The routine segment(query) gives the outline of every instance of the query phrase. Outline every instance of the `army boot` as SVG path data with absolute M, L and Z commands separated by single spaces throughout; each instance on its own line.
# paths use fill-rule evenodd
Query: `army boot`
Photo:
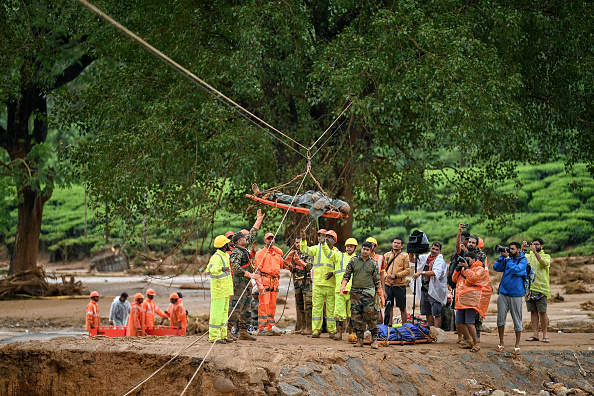
M 343 325 L 344 321 L 339 321 L 337 324 L 337 331 L 334 340 L 339 341 L 343 340 L 342 339 L 343 329 Z
M 298 309 L 297 310 L 297 320 L 295 328 L 294 334 L 301 334 L 304 329 L 305 329 L 303 317 L 304 316 L 302 312 Z
M 230 342 L 237 341 L 237 338 L 233 335 L 231 330 L 228 327 L 227 332 L 227 342 Z
M 357 343 L 353 346 L 356 347 L 363 347 L 364 343 L 363 341 L 364 341 L 362 337 L 358 337 L 357 339 Z
M 256 338 L 252 337 L 247 331 L 247 329 L 242 328 L 240 329 L 239 340 L 245 340 L 256 341 Z
M 379 348 L 377 339 L 377 335 L 372 335 L 371 342 L 371 348 L 373 349 L 377 349 Z
M 311 313 L 306 312 L 304 316 L 303 324 L 304 326 L 304 330 L 302 330 L 301 335 L 312 335 L 313 331 L 312 330 L 312 318 Z

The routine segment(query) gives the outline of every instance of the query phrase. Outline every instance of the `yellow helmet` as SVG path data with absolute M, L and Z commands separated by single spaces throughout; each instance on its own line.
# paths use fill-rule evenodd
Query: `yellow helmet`
M 378 243 L 376 239 L 372 237 L 368 237 L 366 240 L 366 242 L 369 242 L 375 244 L 377 247 L 378 245 Z
M 226 237 L 224 235 L 220 235 L 216 237 L 214 241 L 214 247 L 217 248 L 221 248 L 226 244 L 230 242 L 230 240 Z
M 358 246 L 358 243 L 356 239 L 351 237 L 352 238 L 348 238 L 345 243 L 345 247 L 347 245 L 351 245 Z

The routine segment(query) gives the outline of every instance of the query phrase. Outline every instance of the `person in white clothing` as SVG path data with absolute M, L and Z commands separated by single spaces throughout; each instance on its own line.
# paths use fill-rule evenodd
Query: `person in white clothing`
M 441 318 L 442 308 L 447 302 L 447 266 L 441 252 L 442 245 L 438 242 L 434 242 L 431 247 L 429 254 L 419 255 L 419 262 L 421 270 L 412 275 L 411 287 L 414 291 L 414 282 L 417 282 L 417 291 L 420 290 L 421 297 L 420 301 L 421 315 L 426 315 L 426 319 L 429 326 L 441 327 Z

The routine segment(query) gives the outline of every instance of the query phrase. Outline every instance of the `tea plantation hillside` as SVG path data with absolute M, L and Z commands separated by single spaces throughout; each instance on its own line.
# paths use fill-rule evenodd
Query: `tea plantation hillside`
M 368 236 L 373 236 L 379 241 L 381 252 L 389 249 L 393 237 L 400 236 L 406 239 L 412 230 L 420 229 L 427 233 L 431 241 L 440 241 L 445 245 L 443 251 L 446 255 L 453 251 L 458 222 L 468 223 L 471 234 L 477 234 L 484 239 L 486 253 L 493 255 L 495 245 L 539 237 L 544 238 L 546 251 L 556 256 L 569 255 L 590 255 L 594 253 L 594 181 L 583 165 L 578 165 L 568 175 L 562 163 L 553 163 L 545 165 L 519 167 L 519 177 L 523 185 L 518 195 L 516 217 L 504 226 L 490 230 L 472 218 L 446 218 L 446 209 L 437 212 L 401 210 L 389 216 L 386 229 L 361 230 L 355 221 L 354 236 L 361 242 Z M 85 237 L 85 203 L 84 190 L 80 185 L 67 189 L 58 189 L 45 206 L 40 249 L 50 252 L 50 260 L 55 261 L 80 259 L 105 245 L 105 225 L 97 223 L 91 210 L 87 209 L 87 232 Z M 145 249 L 152 251 L 167 251 L 179 241 L 169 235 L 165 228 L 148 230 L 146 237 L 137 233 L 143 228 L 136 225 L 134 234 L 129 227 L 120 226 L 110 229 L 110 243 L 124 243 L 131 256 Z M 198 244 L 195 236 L 181 250 L 183 254 L 191 255 L 199 245 L 203 253 L 208 252 L 212 236 L 252 226 L 238 216 L 223 213 L 212 229 L 202 230 L 198 233 Z M 9 250 L 12 246 L 16 224 L 16 210 L 12 207 L 12 226 L 3 232 L 1 236 Z M 516 189 L 516 181 L 511 181 L 501 189 L 510 190 Z

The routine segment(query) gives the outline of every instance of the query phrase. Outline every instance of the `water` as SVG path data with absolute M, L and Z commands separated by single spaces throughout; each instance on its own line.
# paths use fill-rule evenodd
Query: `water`
M 30 341 L 34 341 L 49 340 L 54 338 L 65 337 L 83 337 L 88 336 L 87 332 L 64 331 L 62 332 L 34 332 L 16 333 L 0 332 L 0 343 L 26 342 Z M 5 338 L 2 336 L 8 336 Z

